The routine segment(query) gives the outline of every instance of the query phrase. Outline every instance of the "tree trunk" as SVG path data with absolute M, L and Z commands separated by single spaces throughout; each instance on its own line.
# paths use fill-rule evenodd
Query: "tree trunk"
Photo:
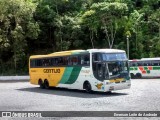
M 92 46 L 92 48 L 94 48 L 93 37 L 93 32 L 94 31 L 90 30 L 90 38 Z

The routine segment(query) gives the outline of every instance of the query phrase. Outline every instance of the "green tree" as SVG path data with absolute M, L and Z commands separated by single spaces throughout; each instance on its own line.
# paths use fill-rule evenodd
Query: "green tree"
M 92 5 L 90 10 L 85 12 L 83 16 L 85 22 L 86 20 L 87 24 L 91 30 L 95 31 L 99 28 L 102 29 L 106 36 L 106 40 L 107 38 L 109 48 L 112 48 L 114 43 L 117 30 L 120 27 L 121 23 L 121 21 L 125 18 L 122 16 L 124 16 L 128 8 L 126 4 L 117 2 L 109 3 L 111 2 L 101 2 L 99 3 L 95 3 Z
M 36 5 L 31 2 L 32 1 L 26 0 L 1 0 L 0 3 L 0 7 L 2 10 L 0 13 L 0 38 L 1 44 L 0 48 L 2 49 L 4 49 L 0 52 L 5 51 L 4 55 L 5 54 L 8 52 L 9 55 L 8 56 L 9 58 L 13 57 L 15 71 L 17 70 L 17 64 L 18 64 L 23 61 L 26 54 L 25 52 L 27 44 L 27 40 L 30 38 L 35 39 L 38 37 L 39 32 L 39 28 L 38 24 L 34 21 L 33 16 L 34 10 L 35 12 Z
M 72 49 L 76 46 L 77 48 L 77 44 L 81 44 L 82 42 L 79 37 L 83 37 L 78 34 L 77 36 L 77 32 L 83 32 L 81 31 L 80 22 L 80 17 L 81 13 L 85 10 L 90 3 L 89 1 L 81 0 L 77 1 L 73 0 L 55 0 L 57 1 L 49 0 L 43 0 L 39 2 L 39 3 L 36 10 L 35 17 L 36 20 L 39 24 L 41 29 L 43 29 L 40 34 L 39 39 L 41 42 L 41 44 L 38 40 L 37 44 L 40 44 L 41 49 L 48 49 L 52 52 L 62 50 Z
M 131 33 L 132 37 L 130 37 L 130 42 L 133 49 L 131 49 L 131 53 L 134 53 L 132 54 L 131 54 L 131 58 L 134 57 L 139 58 L 143 57 L 141 55 L 143 51 L 143 47 L 142 40 L 143 40 L 142 35 L 142 26 L 144 13 L 140 13 L 136 10 L 134 10 L 127 18 L 125 24 L 126 24 L 125 27 L 125 34 L 128 30 Z M 137 52 L 138 51 L 140 52 Z

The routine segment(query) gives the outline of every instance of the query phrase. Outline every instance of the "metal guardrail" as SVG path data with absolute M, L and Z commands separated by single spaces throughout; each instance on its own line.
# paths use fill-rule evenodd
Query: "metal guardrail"
M 0 82 L 4 82 L 8 81 L 12 82 L 13 80 L 13 82 L 18 81 L 29 81 L 30 77 L 31 76 L 0 76 Z

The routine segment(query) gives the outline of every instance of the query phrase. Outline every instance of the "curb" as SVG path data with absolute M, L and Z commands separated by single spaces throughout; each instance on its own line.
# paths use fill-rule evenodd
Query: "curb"
M 30 77 L 28 76 L 0 76 L 0 82 L 29 82 Z

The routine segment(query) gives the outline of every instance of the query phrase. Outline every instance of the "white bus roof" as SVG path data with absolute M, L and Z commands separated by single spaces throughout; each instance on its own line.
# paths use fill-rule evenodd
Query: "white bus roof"
M 29 57 L 32 58 L 38 58 L 45 57 L 54 56 L 69 55 L 74 54 L 72 53 L 86 52 L 94 53 L 97 52 L 112 53 L 119 53 L 126 52 L 124 50 L 112 49 L 90 49 L 86 50 L 74 50 L 64 51 L 56 52 L 44 55 L 33 55 Z
M 156 57 L 154 58 L 146 58 L 138 59 L 128 60 L 131 61 L 147 61 L 156 60 L 160 60 L 160 57 Z
M 143 58 L 140 60 L 160 60 L 160 57 L 155 57 L 157 58 Z
M 120 52 L 118 53 L 126 52 L 124 50 L 114 49 L 89 49 L 86 51 L 93 52 L 99 52 L 112 53 L 117 53 Z

